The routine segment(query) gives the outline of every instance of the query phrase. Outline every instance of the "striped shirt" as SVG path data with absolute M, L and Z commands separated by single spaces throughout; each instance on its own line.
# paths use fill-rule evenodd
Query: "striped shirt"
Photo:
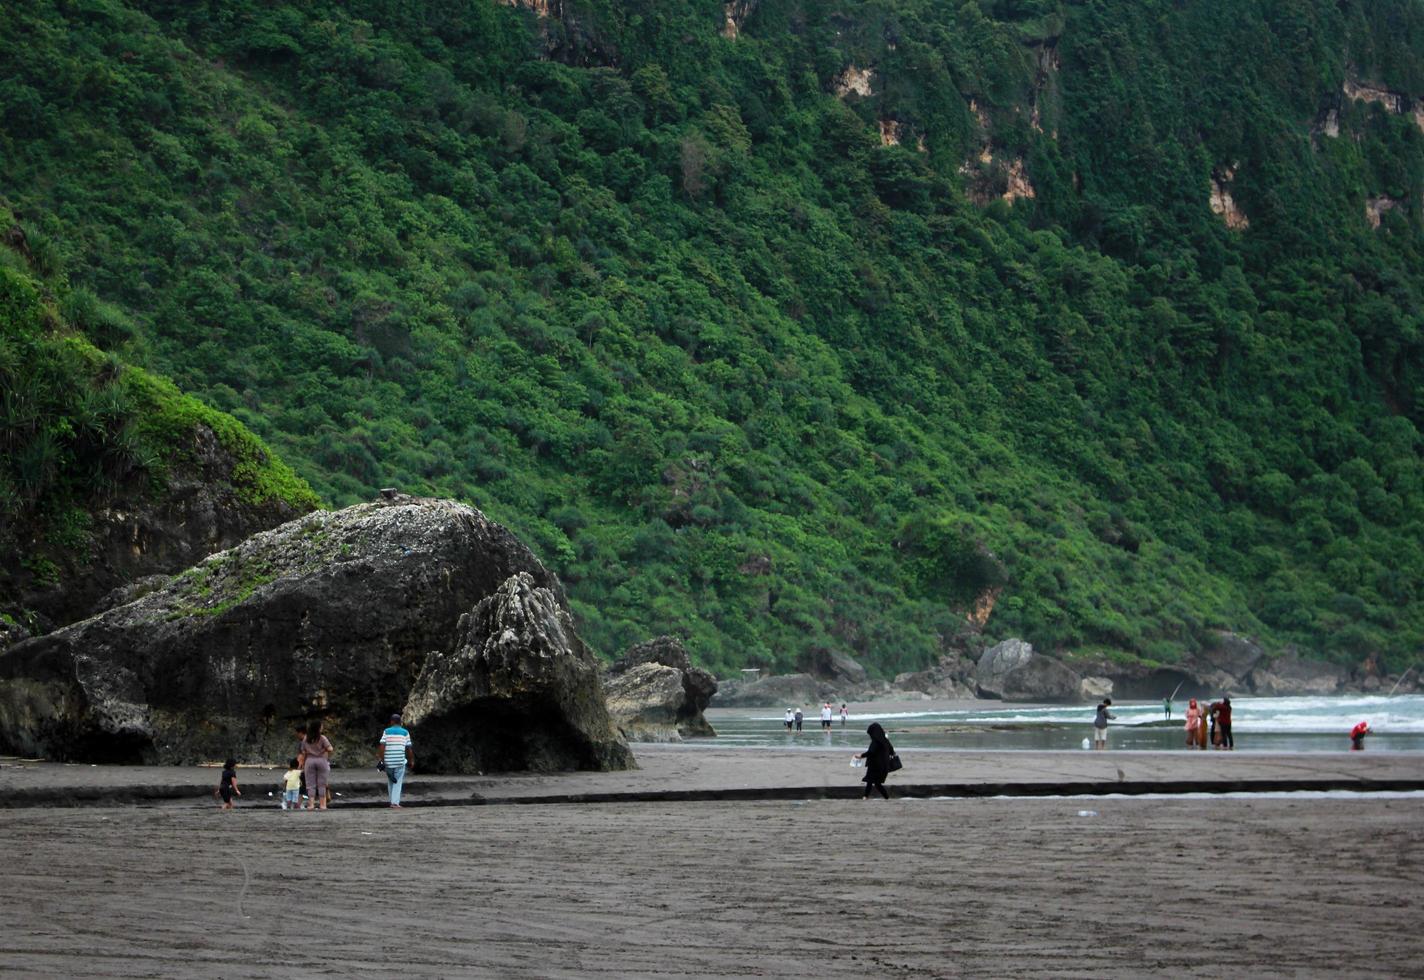
M 380 744 L 384 746 L 384 761 L 388 767 L 398 767 L 406 765 L 406 748 L 411 745 L 411 736 L 406 728 L 396 725 L 385 730 L 380 739 Z

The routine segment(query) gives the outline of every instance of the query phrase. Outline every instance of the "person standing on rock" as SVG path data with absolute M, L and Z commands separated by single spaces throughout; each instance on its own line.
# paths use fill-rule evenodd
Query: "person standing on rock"
M 330 771 L 330 756 L 333 749 L 332 743 L 322 734 L 322 722 L 318 718 L 309 724 L 307 733 L 301 744 L 301 754 L 305 759 L 304 768 L 309 797 L 308 809 L 319 808 L 323 811 L 327 809 Z
M 855 757 L 865 760 L 866 774 L 861 778 L 865 785 L 863 799 L 869 799 L 872 789 L 878 791 L 883 798 L 888 800 L 889 796 L 884 784 L 889 772 L 889 763 L 894 750 L 882 727 L 877 721 L 868 725 L 867 732 L 871 739 L 871 743 L 867 749 Z
M 378 755 L 387 777 L 390 808 L 401 808 L 401 794 L 405 775 L 408 767 L 413 766 L 413 754 L 410 732 L 401 725 L 401 716 L 393 713 L 390 717 L 388 724 L 379 741 Z
M 1109 720 L 1117 718 L 1107 710 L 1112 703 L 1110 698 L 1105 698 L 1097 707 L 1097 711 L 1094 723 L 1094 741 L 1093 746 L 1095 750 L 1107 748 L 1107 729 Z

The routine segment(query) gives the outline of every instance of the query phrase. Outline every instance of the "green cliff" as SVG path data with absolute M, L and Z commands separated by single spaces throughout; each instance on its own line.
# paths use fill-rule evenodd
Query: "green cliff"
M 242 421 L 333 505 L 366 499 L 381 485 L 469 500 L 519 532 L 564 580 L 583 635 L 605 654 L 671 632 L 707 667 L 788 666 L 819 648 L 853 652 L 879 673 L 921 668 L 964 632 L 1023 637 L 1046 649 L 1174 661 L 1222 626 L 1345 663 L 1403 670 L 1424 644 L 1424 471 L 1420 461 L 1424 309 L 1424 8 L 1415 0 L 869 2 L 556 0 L 270 4 L 38 0 L 7 11 L 0 31 L 0 195 L 106 313 L 84 327 L 90 339 Z

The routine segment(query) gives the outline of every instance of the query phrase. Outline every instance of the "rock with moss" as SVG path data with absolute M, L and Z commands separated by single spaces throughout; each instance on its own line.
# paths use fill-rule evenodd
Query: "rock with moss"
M 703 713 L 718 689 L 718 682 L 712 674 L 693 665 L 680 639 L 672 636 L 662 636 L 633 647 L 609 667 L 604 680 L 605 695 L 610 715 L 625 737 L 638 741 L 677 741 L 685 737 L 716 735 Z
M 514 535 L 473 508 L 447 501 L 399 496 L 334 512 L 314 512 L 219 552 L 135 600 L 71 626 L 19 643 L 0 655 L 0 744 L 13 751 L 59 759 L 182 764 L 234 755 L 243 760 L 284 761 L 292 754 L 291 725 L 312 715 L 324 716 L 340 761 L 364 763 L 387 715 L 405 702 L 428 659 L 453 650 L 459 618 L 520 572 L 561 612 L 567 605 L 560 583 Z
M 577 635 L 562 595 L 526 570 L 510 576 L 459 620 L 453 649 L 432 653 L 426 660 L 406 702 L 402 716 L 420 744 L 420 764 L 451 772 L 594 770 L 625 769 L 634 764 L 627 746 L 611 723 L 604 702 L 596 660 Z

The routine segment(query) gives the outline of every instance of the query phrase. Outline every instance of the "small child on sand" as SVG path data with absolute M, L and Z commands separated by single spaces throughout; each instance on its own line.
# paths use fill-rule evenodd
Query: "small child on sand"
M 229 758 L 225 761 L 218 789 L 218 794 L 222 801 L 224 809 L 234 809 L 234 796 L 238 797 L 242 795 L 238 787 L 235 769 L 237 764 L 235 758 Z
M 296 757 L 289 760 L 289 768 L 285 773 L 283 779 L 284 787 L 281 808 L 285 810 L 296 810 L 300 808 L 300 791 L 304 773 L 298 766 Z

